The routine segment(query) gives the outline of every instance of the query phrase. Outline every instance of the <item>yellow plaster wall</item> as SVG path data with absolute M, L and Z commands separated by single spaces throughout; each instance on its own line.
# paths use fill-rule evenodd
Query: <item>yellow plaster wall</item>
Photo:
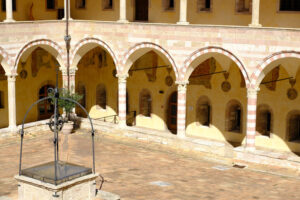
M 169 96 L 175 91 L 177 91 L 177 86 L 174 84 L 170 87 L 165 84 L 165 79 L 169 74 L 166 68 L 157 69 L 156 76 L 156 82 L 149 82 L 147 77 L 145 71 L 135 71 L 127 80 L 127 90 L 129 94 L 129 107 L 130 111 L 137 111 L 136 126 L 150 128 L 160 130 L 167 130 L 167 108 Z M 140 92 L 144 89 L 149 90 L 151 95 L 152 101 L 152 110 L 151 117 L 146 117 L 140 114 Z M 141 66 L 139 68 L 152 66 L 151 60 L 150 62 L 141 62 Z M 159 56 L 158 58 L 158 66 L 167 65 Z M 170 75 L 175 82 L 175 76 L 173 71 L 171 71 Z M 164 93 L 162 94 L 158 93 L 161 89 Z M 145 56 L 147 57 L 147 53 Z
M 287 139 L 287 117 L 289 112 L 293 110 L 300 110 L 299 104 L 300 100 L 299 94 L 300 88 L 299 79 L 300 81 L 300 76 L 299 72 L 295 80 L 297 81 L 294 87 L 298 92 L 298 97 L 294 100 L 288 99 L 287 95 L 287 91 L 291 86 L 288 80 L 284 81 L 277 82 L 275 91 L 272 91 L 266 88 L 266 86 L 261 84 L 260 86 L 260 90 L 258 94 L 258 98 L 257 105 L 264 104 L 268 105 L 272 110 L 273 117 L 272 122 L 273 130 L 270 137 L 260 135 L 256 136 L 256 146 L 264 147 L 274 149 L 288 151 L 300 152 L 300 147 L 299 143 L 295 142 L 289 142 Z M 279 79 L 289 77 L 288 73 L 287 73 L 283 67 L 280 67 L 280 74 Z
M 238 13 L 234 10 L 236 10 L 236 0 L 226 0 L 226 2 L 223 1 L 225 0 L 212 0 L 212 2 L 211 7 L 212 5 L 211 11 L 205 11 L 199 12 L 197 6 L 197 2 L 196 0 L 194 1 L 189 1 L 188 6 L 188 10 L 191 12 L 188 12 L 188 21 L 193 24 L 206 24 L 227 25 L 234 25 L 249 26 L 247 25 L 251 23 L 251 13 Z
M 19 76 L 17 76 L 16 81 L 16 104 L 17 120 L 17 124 L 21 124 L 25 114 L 27 110 L 31 105 L 33 103 L 38 100 L 39 96 L 39 89 L 43 86 L 50 83 L 55 86 L 56 75 L 55 64 L 54 58 L 49 54 L 43 58 L 46 60 L 50 59 L 50 69 L 44 66 L 40 68 L 36 77 L 32 77 L 31 65 L 33 57 L 29 56 L 24 67 L 28 74 L 26 79 L 23 79 Z M 38 111 L 37 106 L 34 106 L 27 118 L 26 122 L 32 122 L 38 120 Z M 59 71 L 59 87 L 63 86 L 62 85 L 62 76 Z M 21 74 L 20 73 L 23 68 L 19 62 L 17 74 Z
M 119 18 L 119 0 L 117 0 L 113 1 L 113 9 L 103 9 L 102 0 L 92 1 L 86 1 L 86 8 L 82 9 L 76 8 L 75 0 L 71 0 L 71 17 L 75 19 L 93 20 L 112 21 L 117 21 Z M 128 0 L 127 5 L 130 6 L 129 2 Z
M 246 115 L 247 101 L 246 88 L 241 88 L 240 84 L 241 82 L 241 77 L 239 69 L 233 62 L 228 72 L 230 73 L 228 80 L 231 84 L 231 90 L 227 93 L 222 91 L 221 86 L 222 82 L 226 80 L 222 74 L 216 74 L 212 76 L 211 82 L 212 88 L 210 89 L 205 88 L 203 85 L 188 85 L 187 90 L 187 106 L 186 131 L 187 135 L 212 139 L 224 141 L 228 141 L 236 143 L 240 143 L 244 142 L 245 137 L 246 133 Z M 229 132 L 225 130 L 225 124 L 226 106 L 229 101 L 234 99 L 237 100 L 241 103 L 242 107 L 242 133 Z M 197 102 L 201 96 L 206 96 L 209 98 L 211 105 L 211 124 L 209 127 L 203 126 L 196 120 L 196 116 Z M 217 63 L 216 71 L 222 71 L 221 65 Z
M 189 0 L 188 5 L 187 20 L 192 24 L 232 25 L 247 26 L 251 23 L 251 13 L 236 13 L 236 0 L 227 0 L 226 3 L 222 0 L 212 0 L 212 8 L 210 12 L 201 12 L 197 11 L 197 0 Z M 279 8 L 279 0 L 261 0 L 260 7 L 260 23 L 266 27 L 300 27 L 300 19 L 299 21 L 300 12 L 278 12 Z M 103 1 L 97 0 L 86 1 L 86 9 L 78 9 L 75 4 L 75 0 L 71 0 L 71 17 L 74 19 L 97 20 L 106 21 L 117 21 L 119 18 L 119 0 L 114 1 L 113 9 L 108 10 L 104 10 L 102 6 Z M 175 0 L 175 10 L 164 10 L 162 4 L 162 0 L 149 0 L 149 22 L 156 23 L 175 23 L 179 21 L 180 0 Z M 57 10 L 46 10 L 46 0 L 40 0 L 42 1 L 34 0 L 33 15 L 36 20 L 52 20 L 57 19 Z M 20 21 L 29 20 L 29 12 L 32 1 L 28 0 L 24 0 L 20 1 L 17 1 L 17 11 L 14 12 L 14 19 Z M 135 0 L 127 0 L 127 17 L 129 21 L 134 21 L 135 11 Z M 57 0 L 57 8 L 64 8 L 63 0 Z M 0 19 L 1 21 L 5 19 L 5 12 L 0 11 Z
M 8 127 L 9 122 L 8 119 L 8 93 L 7 84 L 7 80 L 0 80 L 0 92 L 1 90 L 4 94 L 3 101 L 4 99 L 4 108 L 0 108 L 0 128 L 3 128 Z
M 117 115 L 118 99 L 118 79 L 113 76 L 113 70 L 116 69 L 112 59 L 107 52 L 107 66 L 101 68 L 97 67 L 99 63 L 99 59 L 95 56 L 95 63 L 91 65 L 85 66 L 81 63 L 78 64 L 75 78 L 76 88 L 79 82 L 84 83 L 86 90 L 86 108 L 92 118 L 99 118 L 112 115 Z M 106 89 L 106 93 L 107 103 L 106 109 L 102 109 L 100 106 L 96 105 L 96 88 L 98 84 L 104 84 Z M 82 111 L 76 110 L 77 113 L 81 113 Z M 111 119 L 113 118 L 108 118 Z

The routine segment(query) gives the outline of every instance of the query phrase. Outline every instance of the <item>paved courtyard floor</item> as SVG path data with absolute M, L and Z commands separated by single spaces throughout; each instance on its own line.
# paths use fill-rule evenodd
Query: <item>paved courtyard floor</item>
M 196 156 L 187 152 L 176 151 L 170 148 L 159 145 L 136 140 L 113 137 L 105 135 L 97 134 L 95 146 L 96 150 L 96 170 L 100 173 L 103 178 L 102 189 L 116 194 L 120 195 L 122 200 L 251 200 L 255 200 L 259 199 L 264 200 L 300 200 L 300 182 L 299 177 L 286 177 L 255 171 L 245 168 L 243 169 L 227 166 L 202 159 L 201 156 Z M 19 137 L 12 137 L 10 138 L 0 139 L 0 199 L 6 199 L 5 196 L 13 200 L 17 199 L 17 184 L 13 176 L 18 173 L 19 153 Z M 27 136 L 24 142 L 24 168 L 34 165 L 49 161 L 53 158 L 52 139 L 52 133 L 46 132 L 33 135 Z M 91 166 L 91 157 L 90 138 L 82 131 L 78 131 L 77 133 L 70 136 L 68 157 L 69 161 L 88 166 Z M 100 187 L 100 177 L 97 185 Z

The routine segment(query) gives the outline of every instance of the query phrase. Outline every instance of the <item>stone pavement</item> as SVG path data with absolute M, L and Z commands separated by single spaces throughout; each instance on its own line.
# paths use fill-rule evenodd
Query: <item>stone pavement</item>
M 296 200 L 300 199 L 300 182 L 299 177 L 287 177 L 275 175 L 268 173 L 258 172 L 247 168 L 241 169 L 210 161 L 203 160 L 201 156 L 182 151 L 174 150 L 170 148 L 156 144 L 131 139 L 111 137 L 101 134 L 97 134 L 96 141 L 96 170 L 101 174 L 102 178 L 98 182 L 98 187 L 102 184 L 102 189 L 116 194 L 120 195 L 122 200 L 216 200 L 249 200 L 253 199 L 270 200 Z M 17 199 L 17 184 L 13 177 L 18 172 L 19 154 L 19 137 L 0 139 L 0 198 L 4 196 L 13 200 Z M 52 134 L 48 132 L 41 133 L 27 136 L 24 142 L 24 168 L 34 165 L 49 161 L 53 158 L 53 152 L 51 139 Z M 82 131 L 78 131 L 77 133 L 70 136 L 69 155 L 68 153 L 69 161 L 88 166 L 92 166 L 91 157 L 90 138 Z

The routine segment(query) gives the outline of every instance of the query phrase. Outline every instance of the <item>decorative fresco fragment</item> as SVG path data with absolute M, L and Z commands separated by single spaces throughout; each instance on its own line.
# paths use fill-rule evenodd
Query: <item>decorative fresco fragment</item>
M 39 71 L 42 67 L 51 68 L 51 61 L 53 56 L 43 49 L 39 47 L 32 52 L 32 60 L 31 65 L 32 77 L 36 77 Z
M 263 83 L 265 83 L 266 88 L 272 91 L 275 91 L 276 89 L 276 79 L 277 81 L 279 77 L 280 67 L 281 66 L 278 66 L 276 67 L 270 72 L 266 75 L 262 82 Z
M 211 89 L 211 82 L 212 75 L 210 75 L 216 71 L 216 60 L 213 58 L 209 58 L 196 67 L 196 68 L 191 75 L 189 79 L 189 83 L 193 85 L 202 85 L 206 88 Z
M 132 72 L 135 71 L 139 71 L 139 69 L 145 73 L 147 77 L 149 82 L 155 82 L 156 80 L 156 75 L 158 64 L 158 55 L 153 51 L 151 51 L 149 52 L 137 60 L 134 64 L 130 71 Z
M 83 56 L 79 63 L 79 65 L 81 65 L 85 67 L 96 66 L 98 68 L 106 67 L 107 65 L 107 56 L 106 52 L 101 49 L 100 47 L 97 47 L 91 50 Z

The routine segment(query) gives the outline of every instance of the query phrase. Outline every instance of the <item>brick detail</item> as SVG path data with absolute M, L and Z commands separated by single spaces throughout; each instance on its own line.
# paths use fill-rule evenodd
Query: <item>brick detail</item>
M 66 65 L 66 52 L 55 42 L 51 40 L 47 39 L 37 39 L 39 40 L 35 40 L 28 43 L 22 47 L 17 55 L 16 59 L 15 60 L 14 66 L 14 70 L 17 71 L 17 67 L 20 59 L 24 52 L 25 52 L 30 48 L 35 46 L 39 46 L 44 45 L 48 46 L 56 51 L 61 57 L 65 65 Z
M 186 133 L 186 88 L 187 84 L 185 83 L 178 83 L 178 94 L 177 111 L 177 136 L 181 138 L 185 137 Z
M 110 46 L 108 44 L 101 40 L 100 39 L 88 37 L 81 40 L 75 45 L 73 51 L 72 49 L 70 60 L 71 60 L 71 64 L 72 66 L 75 57 L 79 49 L 83 46 L 87 44 L 91 44 L 92 43 L 97 44 L 102 48 L 109 53 L 113 60 L 116 66 L 117 67 L 118 62 L 117 57 L 116 57 L 114 52 Z M 119 71 L 118 68 L 117 69 L 117 71 Z
M 173 58 L 169 52 L 159 45 L 153 43 L 147 42 L 142 42 L 144 43 L 139 43 L 129 49 L 124 55 L 122 64 L 120 68 L 120 71 L 122 71 L 122 74 L 127 74 L 127 73 L 129 69 L 125 69 L 125 66 L 128 61 L 128 60 L 132 54 L 140 49 L 144 49 L 146 48 L 151 49 L 155 51 L 157 51 L 163 54 L 167 59 L 170 63 L 174 71 L 176 78 L 178 78 L 178 73 L 179 71 L 175 62 Z
M 294 51 L 283 51 L 275 53 L 264 59 L 262 63 L 258 65 L 251 76 L 251 87 L 256 87 L 260 84 L 259 80 L 262 81 L 263 79 L 264 78 L 260 76 L 264 76 L 263 71 L 270 63 L 279 59 L 288 58 L 299 58 L 300 60 L 300 52 Z
M 249 88 L 248 87 L 247 106 L 247 127 L 246 136 L 246 148 L 249 150 L 254 150 L 255 148 L 255 144 L 256 126 L 256 118 L 257 100 L 257 89 Z
M 118 96 L 119 120 L 119 124 L 123 126 L 126 126 L 126 82 L 127 76 L 119 76 L 118 79 L 118 86 L 119 84 L 118 91 Z
M 180 73 L 180 80 L 183 81 L 184 81 L 185 78 L 189 79 L 186 76 L 188 69 L 193 61 L 194 61 L 199 57 L 205 54 L 210 53 L 218 53 L 230 58 L 233 61 L 233 63 L 234 61 L 241 71 L 245 80 L 247 86 L 251 85 L 250 84 L 250 80 L 248 74 L 244 65 L 241 61 L 241 60 L 236 57 L 233 53 L 220 47 L 216 47 L 210 46 L 198 50 L 192 53 L 189 57 L 189 58 L 184 61 L 184 65 Z

